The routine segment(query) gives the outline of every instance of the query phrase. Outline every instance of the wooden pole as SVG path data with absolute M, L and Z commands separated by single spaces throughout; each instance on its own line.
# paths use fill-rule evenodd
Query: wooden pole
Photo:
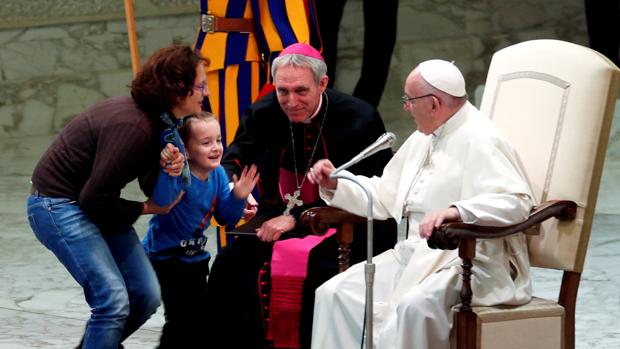
M 135 26 L 135 18 L 134 13 L 133 0 L 124 0 L 125 13 L 125 17 L 127 26 L 128 34 L 128 38 L 130 50 L 131 61 L 133 76 L 135 77 L 141 66 L 140 61 L 140 57 L 138 48 L 136 31 Z

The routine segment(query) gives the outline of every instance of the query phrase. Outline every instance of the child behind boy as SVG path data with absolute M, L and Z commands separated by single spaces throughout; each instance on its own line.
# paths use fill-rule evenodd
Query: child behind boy
M 205 298 L 210 255 L 205 248 L 207 237 L 203 234 L 213 215 L 220 224 L 236 224 L 245 212 L 244 218 L 249 219 L 256 211 L 245 210 L 246 200 L 258 180 L 257 170 L 255 166 L 244 170 L 239 179 L 233 178 L 234 188 L 230 189 L 228 176 L 220 163 L 223 151 L 220 126 L 213 114 L 204 112 L 186 118 L 178 132 L 184 144 L 191 174 L 191 184 L 185 186 L 181 176 L 172 176 L 165 171 L 166 162 L 179 152 L 178 147 L 168 143 L 161 153 L 162 165 L 152 199 L 159 205 L 168 206 L 178 201 L 169 214 L 152 216 L 147 233 L 142 243 L 154 267 L 160 283 L 166 321 L 163 327 L 159 348 L 193 348 L 206 347 L 207 343 L 205 319 L 210 316 L 205 305 Z

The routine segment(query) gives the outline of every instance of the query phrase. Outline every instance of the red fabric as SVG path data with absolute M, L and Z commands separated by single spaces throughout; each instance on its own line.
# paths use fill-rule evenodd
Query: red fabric
M 275 88 L 273 84 L 269 83 L 265 83 L 259 92 L 258 97 L 257 95 L 257 100 L 269 94 L 275 90 Z
M 325 235 L 321 236 L 312 235 L 301 238 L 293 238 L 275 242 L 271 263 L 271 283 L 270 316 L 267 334 L 267 340 L 273 340 L 273 348 L 300 348 L 299 333 L 299 325 L 300 321 L 303 283 L 307 274 L 307 266 L 310 251 L 325 239 L 335 234 L 336 229 L 330 229 Z
M 281 197 L 286 203 L 285 195 L 288 194 L 292 195 L 297 189 L 297 183 L 304 182 L 300 191 L 300 198 L 305 203 L 311 203 L 320 199 L 318 191 L 318 186 L 307 180 L 303 181 L 305 174 L 297 174 L 297 182 L 295 179 L 295 173 L 280 167 L 279 178 L 279 185 L 278 185 Z
M 301 298 L 304 278 L 300 277 L 288 276 L 281 275 L 281 276 L 272 277 L 271 290 L 270 315 L 267 335 L 267 339 L 273 341 L 273 348 L 300 348 L 299 327 L 301 308 Z

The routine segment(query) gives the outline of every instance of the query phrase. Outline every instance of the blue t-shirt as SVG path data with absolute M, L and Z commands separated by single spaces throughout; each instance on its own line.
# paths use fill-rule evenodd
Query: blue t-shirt
M 208 258 L 209 254 L 205 249 L 207 238 L 204 232 L 208 226 L 212 214 L 220 224 L 235 225 L 242 216 L 246 201 L 236 198 L 232 192 L 229 183 L 229 179 L 223 167 L 219 166 L 209 174 L 208 180 L 202 181 L 192 174 L 191 185 L 185 187 L 181 177 L 171 177 L 161 169 L 154 192 L 153 199 L 158 206 L 166 206 L 173 202 L 183 189 L 186 193 L 178 204 L 167 214 L 153 216 L 150 221 L 148 231 L 142 242 L 148 257 L 154 260 L 163 260 L 171 258 L 177 258 L 186 262 L 197 262 Z M 205 221 L 205 214 L 209 213 Z

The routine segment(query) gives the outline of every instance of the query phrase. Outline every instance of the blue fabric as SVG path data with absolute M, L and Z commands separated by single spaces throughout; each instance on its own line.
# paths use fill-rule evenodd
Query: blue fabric
M 258 30 L 254 33 L 257 40 L 260 52 L 264 54 L 268 57 L 271 55 L 268 51 L 268 45 L 264 33 L 262 29 L 262 24 L 259 15 L 253 15 L 256 27 Z M 251 4 L 253 14 L 261 14 L 259 0 L 250 0 L 250 6 Z
M 245 62 L 249 33 L 229 32 L 227 36 L 225 61 L 224 66 L 228 66 L 234 64 L 239 64 Z M 242 18 L 245 11 L 246 1 L 229 1 L 226 12 L 226 18 Z
M 221 68 L 218 72 L 218 86 L 220 87 L 219 96 L 219 104 L 220 108 L 219 113 L 219 118 L 221 130 L 227 130 L 226 122 L 227 118 L 226 109 L 226 88 L 225 90 L 226 82 L 226 70 Z M 227 132 L 221 132 L 221 136 L 222 136 L 221 140 L 224 147 L 224 152 L 226 149 L 226 145 L 229 144 L 229 140 L 227 138 Z
M 83 344 L 83 348 L 117 348 L 122 341 L 138 329 L 156 310 L 160 303 L 160 289 L 156 275 L 142 247 L 135 231 L 132 227 L 103 235 L 97 227 L 84 213 L 75 202 L 65 198 L 54 198 L 32 195 L 27 200 L 27 210 L 29 222 L 38 240 L 51 250 L 84 290 L 85 298 L 91 309 L 91 316 L 88 322 Z
M 244 111 L 246 107 L 252 103 L 251 89 L 251 77 L 252 79 L 251 64 L 249 63 L 242 63 L 244 64 L 239 64 L 239 68 L 237 81 L 238 91 L 238 98 L 237 103 L 239 111 Z M 243 117 L 243 113 L 240 113 L 239 118 Z
M 285 1 L 281 0 L 268 0 L 268 5 L 272 18 L 274 24 L 277 30 L 282 42 L 282 46 L 285 47 L 298 42 L 292 27 L 291 26 L 288 17 Z
M 227 36 L 225 61 L 224 65 L 227 66 L 246 62 L 245 55 L 247 51 L 249 33 L 231 32 Z
M 173 202 L 181 191 L 185 189 L 185 194 L 180 202 L 167 215 L 155 215 L 150 221 L 147 233 L 143 241 L 143 245 L 149 257 L 154 260 L 163 260 L 171 258 L 176 258 L 189 263 L 196 262 L 209 258 L 210 254 L 205 249 L 207 238 L 203 232 L 209 224 L 208 218 L 205 225 L 201 227 L 205 214 L 212 212 L 220 224 L 236 224 L 242 215 L 246 200 L 236 198 L 229 187 L 229 179 L 223 167 L 219 166 L 210 173 L 207 181 L 202 181 L 193 175 L 191 187 L 184 187 L 180 177 L 172 177 L 161 171 L 152 197 L 157 205 L 166 206 Z
M 207 32 L 203 32 L 201 27 L 202 23 L 200 25 L 201 30 L 200 28 L 198 31 L 198 35 L 196 41 L 195 47 L 195 51 L 200 54 L 200 49 L 202 46 L 206 37 Z M 208 4 L 207 0 L 201 0 L 200 3 L 200 11 L 201 15 L 206 14 L 207 14 L 208 10 Z M 207 98 L 204 99 L 207 100 Z M 202 22 L 202 17 L 201 20 Z
M 166 129 L 163 131 L 161 139 L 163 145 L 165 146 L 166 143 L 171 143 L 177 147 L 179 151 L 185 158 L 185 163 L 181 175 L 184 185 L 188 186 L 191 185 L 191 177 L 189 167 L 188 159 L 186 155 L 185 147 L 183 142 L 177 129 L 182 125 L 182 119 L 179 120 L 173 117 L 171 117 L 169 113 L 165 112 L 159 117 L 166 125 Z

